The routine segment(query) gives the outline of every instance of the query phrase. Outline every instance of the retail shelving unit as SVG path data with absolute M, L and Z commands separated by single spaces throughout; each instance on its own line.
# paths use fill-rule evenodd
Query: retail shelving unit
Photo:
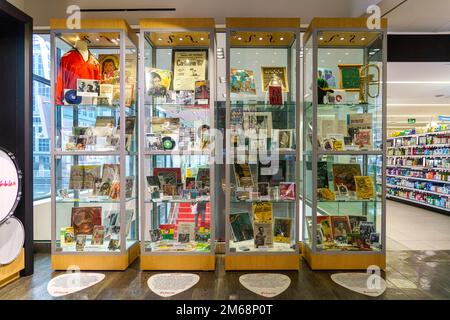
M 214 178 L 215 78 L 215 24 L 213 19 L 206 18 L 190 19 L 169 19 L 144 19 L 140 21 L 140 48 L 141 56 L 139 69 L 141 77 L 140 99 L 141 103 L 140 114 L 140 202 L 142 210 L 141 223 L 141 270 L 215 270 L 215 238 L 214 233 L 216 209 L 215 205 Z
M 51 24 L 52 97 L 51 106 L 51 165 L 52 181 L 51 185 L 52 235 L 52 269 L 65 270 L 72 266 L 85 270 L 125 270 L 139 255 L 138 232 L 139 217 L 138 212 L 137 172 L 138 168 L 137 142 L 137 48 L 138 38 L 124 20 L 81 20 L 81 29 L 67 29 L 66 19 L 52 19 Z
M 368 29 L 364 18 L 314 18 L 304 37 L 303 156 L 303 255 L 312 269 L 364 269 L 373 264 L 385 269 L 385 221 L 384 142 L 386 138 L 386 20 L 382 19 L 380 29 Z
M 227 90 L 226 123 L 227 132 L 226 151 L 225 193 L 226 197 L 226 245 L 225 270 L 295 270 L 299 269 L 298 224 L 298 192 L 299 178 L 298 161 L 300 153 L 298 147 L 299 127 L 297 122 L 299 107 L 299 84 L 300 20 L 295 18 L 226 18 L 227 43 L 226 58 Z
M 387 187 L 387 198 L 397 200 L 448 214 L 450 213 L 450 131 L 446 130 L 433 130 L 435 131 L 407 135 L 393 136 L 387 139 L 387 163 L 386 167 Z

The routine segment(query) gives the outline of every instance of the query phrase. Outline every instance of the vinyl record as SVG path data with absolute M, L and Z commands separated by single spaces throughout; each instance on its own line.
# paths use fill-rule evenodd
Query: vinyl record
M 77 91 L 72 89 L 73 90 L 67 90 L 64 95 L 65 100 L 67 104 L 80 104 L 82 100 L 82 98 L 81 96 L 77 96 Z
M 162 138 L 162 142 L 164 150 L 173 150 L 175 148 L 176 144 L 174 140 L 170 137 L 167 136 Z
M 2 224 L 0 226 L 0 265 L 6 265 L 14 261 L 19 255 L 23 247 L 25 238 L 25 234 L 23 226 L 21 222 L 17 218 L 13 217 L 7 220 Z
M 0 169 L 1 167 L 0 176 L 0 225 L 11 216 L 14 212 L 20 199 L 21 193 L 21 183 L 22 175 L 19 169 L 13 154 L 0 147 Z

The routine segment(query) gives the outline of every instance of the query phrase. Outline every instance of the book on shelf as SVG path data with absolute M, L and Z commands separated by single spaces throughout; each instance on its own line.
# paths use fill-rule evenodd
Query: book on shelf
M 195 240 L 195 223 L 193 222 L 179 222 L 177 226 L 177 241 L 181 243 L 185 243 L 190 242 Z
M 270 222 L 254 222 L 254 244 L 256 248 L 258 248 L 270 246 L 273 244 L 273 236 L 272 223 Z
M 232 233 L 234 242 L 237 242 L 249 240 L 252 240 L 254 236 L 253 233 L 253 227 L 249 212 L 230 213 L 229 218 L 230 226 Z
M 273 238 L 274 242 L 289 243 L 291 238 L 291 230 L 293 222 L 293 219 L 289 218 L 275 218 L 274 221 L 274 236 Z
M 280 199 L 283 200 L 293 201 L 295 200 L 296 192 L 296 184 L 293 182 L 281 182 L 279 185 L 279 187 Z
M 95 225 L 93 228 L 93 232 L 91 241 L 91 245 L 97 245 L 95 246 L 103 245 L 104 240 L 105 236 L 105 230 L 104 226 L 99 225 Z
M 374 199 L 374 188 L 372 180 L 373 179 L 369 176 L 354 176 L 356 187 L 356 195 L 358 199 L 365 199 L 370 200 Z
M 249 164 L 241 164 L 235 163 L 234 166 L 234 170 L 236 181 L 237 186 L 243 188 L 253 188 L 254 184 L 251 169 Z
M 162 240 L 174 240 L 175 229 L 175 225 L 173 224 L 161 224 L 159 228 L 161 230 L 161 234 Z
M 71 214 L 71 225 L 74 229 L 74 234 L 76 235 L 80 234 L 93 235 L 94 225 L 102 225 L 102 207 L 73 207 Z
M 328 242 L 333 240 L 333 235 L 332 231 L 331 218 L 330 216 L 317 216 L 317 225 L 321 227 L 317 229 L 320 229 L 322 233 L 324 242 Z
M 357 176 L 361 176 L 361 168 L 360 164 L 356 164 L 350 163 L 351 164 L 343 163 L 333 163 L 332 165 L 333 177 L 333 181 L 335 190 L 341 192 L 337 186 L 344 186 L 348 191 L 352 192 L 356 192 L 356 185 L 354 177 Z
M 273 219 L 273 211 L 272 202 L 268 201 L 263 201 L 259 202 L 253 202 L 252 204 L 252 208 L 253 218 L 255 222 L 269 222 L 271 223 Z
M 76 237 L 76 251 L 84 251 L 84 249 L 86 242 L 86 235 L 80 234 L 79 233 Z
M 351 233 L 352 232 L 348 216 L 331 216 L 331 220 L 332 228 L 333 239 L 337 240 L 342 239 L 341 241 L 346 241 L 347 235 Z
M 98 190 L 97 194 L 103 196 L 110 196 L 114 181 L 115 182 L 119 182 L 120 180 L 120 165 L 118 164 L 103 164 L 102 176 L 100 186 Z
M 72 165 L 70 172 L 69 189 L 95 189 L 95 184 L 98 179 L 100 179 L 100 170 L 102 168 L 98 165 Z

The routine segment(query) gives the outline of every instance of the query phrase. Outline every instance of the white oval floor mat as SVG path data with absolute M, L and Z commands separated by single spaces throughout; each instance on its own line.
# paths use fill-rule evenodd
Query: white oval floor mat
M 358 293 L 373 297 L 376 297 L 384 293 L 386 289 L 386 283 L 384 279 L 380 276 L 376 274 L 358 273 L 337 273 L 332 275 L 331 274 L 331 279 L 336 283 L 348 289 Z
M 291 282 L 290 278 L 287 276 L 282 274 L 268 273 L 257 273 L 253 274 L 248 274 L 240 276 L 239 280 L 242 285 L 247 289 L 259 295 L 270 298 L 278 295 L 285 291 L 289 286 Z
M 47 290 L 50 295 L 54 297 L 59 297 L 63 296 L 83 290 L 96 284 L 100 282 L 105 278 L 105 274 L 93 273 L 87 273 L 75 272 L 61 275 L 54 278 L 49 282 L 47 286 Z
M 151 291 L 158 295 L 162 297 L 169 297 L 185 291 L 189 289 L 199 282 L 200 278 L 197 274 L 183 273 L 165 273 L 151 276 L 148 280 L 147 283 Z

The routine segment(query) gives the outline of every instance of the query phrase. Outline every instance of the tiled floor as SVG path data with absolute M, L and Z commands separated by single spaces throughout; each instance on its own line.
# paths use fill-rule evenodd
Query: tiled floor
M 387 250 L 395 251 L 408 250 L 450 250 L 450 216 L 448 216 L 397 202 L 393 201 L 387 201 Z

